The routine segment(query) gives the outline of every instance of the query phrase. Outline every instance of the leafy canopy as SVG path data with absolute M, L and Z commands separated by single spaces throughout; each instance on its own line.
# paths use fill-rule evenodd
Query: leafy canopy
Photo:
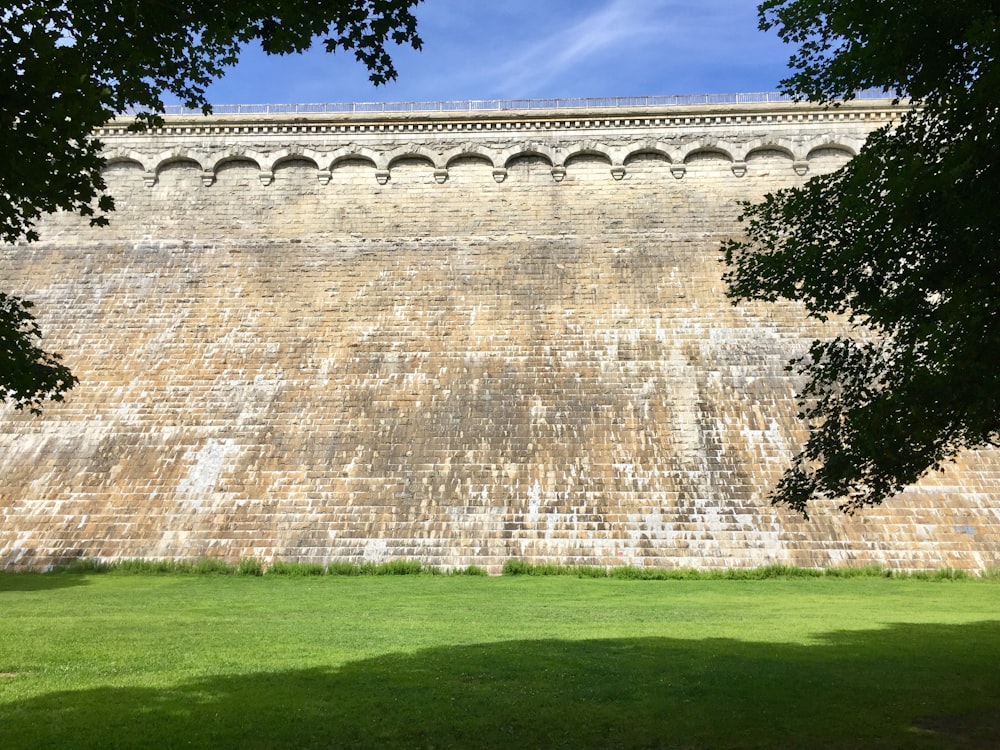
M 156 122 L 164 109 L 162 97 L 168 91 L 189 107 L 210 111 L 205 88 L 235 62 L 242 46 L 257 39 L 267 53 L 284 54 L 305 50 L 321 37 L 328 51 L 349 50 L 367 68 L 375 85 L 394 79 L 396 72 L 387 48 L 393 43 L 421 47 L 412 10 L 421 0 L 169 0 L 39 0 L 8 3 L 0 11 L 0 242 L 37 241 L 36 222 L 44 214 L 62 210 L 87 216 L 93 225 L 104 225 L 115 202 L 104 192 L 102 144 L 91 137 L 93 130 L 121 112 L 139 110 L 133 126 L 140 129 Z M 76 380 L 54 357 L 34 348 L 40 332 L 22 299 L 4 295 L 0 300 L 0 394 L 19 407 L 30 404 L 35 412 L 45 398 L 64 393 Z
M 799 300 L 813 317 L 846 316 L 853 334 L 813 343 L 808 354 L 790 365 L 806 378 L 799 400 L 810 431 L 806 445 L 776 487 L 771 500 L 805 513 L 810 499 L 837 498 L 847 513 L 883 501 L 964 449 L 1000 444 L 1000 215 L 996 204 L 1000 183 L 1000 0 L 767 0 L 758 7 L 761 29 L 776 29 L 783 40 L 798 46 L 783 90 L 797 97 L 827 103 L 850 99 L 858 89 L 877 87 L 913 104 L 899 123 L 873 133 L 859 155 L 836 173 L 814 177 L 800 187 L 769 194 L 761 203 L 743 206 L 747 237 L 724 244 L 728 293 L 733 300 Z

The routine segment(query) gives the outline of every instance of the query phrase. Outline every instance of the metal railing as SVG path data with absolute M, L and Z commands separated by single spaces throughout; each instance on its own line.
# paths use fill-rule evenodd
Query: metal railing
M 773 103 L 791 102 L 793 97 L 777 92 L 714 94 L 586 98 L 502 99 L 410 102 L 388 102 L 279 104 L 219 104 L 212 107 L 214 115 L 316 114 L 450 112 L 466 112 L 520 110 L 548 110 L 649 107 L 712 104 Z M 168 105 L 164 110 L 167 115 L 200 115 L 202 110 L 186 108 L 180 105 Z M 892 96 L 882 90 L 866 90 L 856 93 L 857 99 L 880 99 Z M 133 110 L 124 114 L 135 114 Z

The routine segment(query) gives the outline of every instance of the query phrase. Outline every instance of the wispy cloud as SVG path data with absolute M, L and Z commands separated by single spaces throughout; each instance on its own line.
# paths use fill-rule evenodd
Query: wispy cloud
M 492 73 L 493 83 L 491 87 L 506 96 L 530 96 L 581 65 L 605 57 L 611 57 L 623 47 L 628 47 L 662 38 L 670 32 L 671 24 L 666 12 L 668 3 L 661 0 L 612 0 L 568 28 L 554 30 L 516 51 Z
M 756 31 L 755 0 L 500 0 L 424 0 L 417 10 L 425 48 L 419 54 L 405 47 L 392 52 L 400 73 L 398 81 L 376 90 L 367 82 L 367 71 L 348 54 L 326 55 L 320 48 L 303 55 L 266 59 L 260 51 L 249 51 L 235 71 L 210 91 L 215 102 L 324 101 L 375 101 L 597 96 L 753 91 L 772 89 L 783 73 L 788 53 L 774 36 Z

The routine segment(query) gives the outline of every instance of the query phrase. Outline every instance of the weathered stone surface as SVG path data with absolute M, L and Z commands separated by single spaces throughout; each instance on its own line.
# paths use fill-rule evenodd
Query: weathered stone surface
M 78 557 L 253 557 L 316 561 L 412 558 L 447 566 L 482 565 L 494 571 L 508 558 L 600 565 L 722 566 L 877 564 L 904 568 L 993 566 L 1000 550 L 1000 455 L 973 454 L 882 507 L 853 518 L 819 506 L 809 522 L 767 504 L 766 494 L 803 437 L 784 363 L 825 330 L 788 305 L 732 307 L 724 297 L 718 244 L 738 231 L 738 203 L 842 164 L 893 111 L 887 102 L 864 102 L 829 112 L 793 105 L 550 112 L 271 118 L 171 118 L 163 131 L 137 136 L 112 125 L 101 134 L 112 161 L 106 176 L 119 207 L 110 228 L 94 230 L 72 216 L 51 217 L 38 244 L 5 249 L 0 264 L 1 287 L 35 300 L 49 349 L 62 352 L 82 382 L 65 403 L 50 405 L 41 419 L 5 410 L 0 421 L 0 566 L 38 568 Z

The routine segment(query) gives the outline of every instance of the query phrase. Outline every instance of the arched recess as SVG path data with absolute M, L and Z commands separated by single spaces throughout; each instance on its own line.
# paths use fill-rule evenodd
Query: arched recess
M 334 159 L 331 164 L 332 170 L 344 169 L 361 165 L 374 170 L 378 166 L 376 161 L 371 157 L 357 153 L 349 153 L 340 156 Z
M 509 155 L 504 162 L 504 180 L 508 179 L 512 182 L 530 182 L 540 184 L 551 184 L 554 179 L 563 179 L 566 170 L 560 165 L 556 168 L 552 154 L 533 148 L 531 149 L 524 149 Z
M 684 152 L 682 162 L 678 165 L 672 165 L 671 170 L 675 177 L 683 175 L 685 179 L 713 179 L 732 178 L 734 174 L 743 175 L 746 166 L 742 163 L 736 165 L 731 153 L 717 144 L 696 146 Z M 739 166 L 736 172 L 734 166 Z
M 345 165 L 355 165 L 363 162 L 368 164 L 376 170 L 386 170 L 387 166 L 385 155 L 367 147 L 349 147 L 338 149 L 329 155 L 327 166 L 333 170 L 341 168 Z
M 261 166 L 259 161 L 247 155 L 235 155 L 219 159 L 213 166 L 213 171 L 217 173 L 224 170 L 250 169 L 256 172 L 261 170 Z
M 319 163 L 316 158 L 304 153 L 290 153 L 281 156 L 271 161 L 271 170 L 276 172 L 280 170 L 319 170 Z
M 761 154 L 768 154 L 768 152 L 779 152 L 784 154 L 793 161 L 802 157 L 801 143 L 786 138 L 776 137 L 770 136 L 756 137 L 742 145 L 733 145 L 732 154 L 735 161 L 747 161 L 751 154 L 757 153 L 759 159 Z
M 564 143 L 558 150 L 562 155 L 561 161 L 564 165 L 569 161 L 577 158 L 581 156 L 587 156 L 603 158 L 608 164 L 613 163 L 615 157 L 612 153 L 612 149 L 602 142 L 590 139 Z
M 673 160 L 666 149 L 652 144 L 647 144 L 628 152 L 623 161 L 624 174 L 628 175 L 628 179 L 641 181 L 656 180 L 662 180 L 668 177 L 674 178 L 670 169 Z
M 332 159 L 330 172 L 331 176 L 331 184 L 335 188 L 346 188 L 350 186 L 359 186 L 370 189 L 375 183 L 376 179 L 375 175 L 380 172 L 377 162 L 371 155 L 355 151 L 346 151 L 338 154 Z
M 261 163 L 262 170 L 272 171 L 280 165 L 284 164 L 293 163 L 304 161 L 311 162 L 314 168 L 318 169 L 325 159 L 322 155 L 312 149 L 299 146 L 296 145 L 290 148 L 282 148 L 267 155 Z
M 660 148 L 649 146 L 644 147 L 630 151 L 623 160 L 623 164 L 627 167 L 631 165 L 648 164 L 652 163 L 669 164 L 673 161 L 669 153 L 665 150 Z
M 745 154 L 745 163 L 748 174 L 752 177 L 790 176 L 795 166 L 795 157 L 792 151 L 783 145 L 772 143 L 765 143 L 754 147 Z
M 113 156 L 105 159 L 105 163 L 102 170 L 104 173 L 113 172 L 136 172 L 141 173 L 146 171 L 144 166 L 139 159 L 125 156 Z
M 496 163 L 490 157 L 480 153 L 472 152 L 464 152 L 448 159 L 445 166 L 450 170 L 454 168 L 471 165 L 476 165 L 488 169 L 492 169 Z
M 410 168 L 414 167 L 428 169 L 434 169 L 434 162 L 423 156 L 412 154 L 403 154 L 392 159 L 389 163 L 390 170 L 394 170 L 402 167 Z
M 550 148 L 539 145 L 533 145 L 533 146 L 522 148 L 507 155 L 502 166 L 509 170 L 519 168 L 526 165 L 532 165 L 545 164 L 550 168 L 556 164 L 557 162 L 554 152 Z
M 127 158 L 111 158 L 105 160 L 104 171 L 116 168 L 123 170 L 130 170 L 145 171 L 141 162 L 135 159 Z
M 610 166 L 612 162 L 610 155 L 603 151 L 591 148 L 574 150 L 566 155 L 563 164 L 568 168 L 575 163 L 598 163 L 603 165 Z
M 434 159 L 427 155 L 410 150 L 405 150 L 392 157 L 388 160 L 390 179 L 395 185 L 415 184 L 427 184 L 433 182 L 436 169 Z
M 425 147 L 417 145 L 407 145 L 394 149 L 385 155 L 387 167 L 390 171 L 394 168 L 394 165 L 403 162 L 407 164 L 427 163 L 432 170 L 436 168 L 445 168 L 438 154 Z
M 807 160 L 811 173 L 820 174 L 836 171 L 848 163 L 856 154 L 849 146 L 833 143 L 827 143 L 813 148 L 807 153 Z
M 320 184 L 317 180 L 317 176 L 320 172 L 316 159 L 309 155 L 301 152 L 291 152 L 280 156 L 271 162 L 271 168 L 269 172 L 263 172 L 262 183 L 271 184 L 272 181 L 279 189 L 283 186 L 295 186 L 287 188 L 296 191 Z
M 610 169 L 612 165 L 612 159 L 606 152 L 591 148 L 583 148 L 572 152 L 566 157 L 563 163 L 569 178 L 577 180 L 598 180 L 602 181 L 610 179 Z
M 147 157 L 135 151 L 124 149 L 118 149 L 105 155 L 105 163 L 106 167 L 115 166 L 121 169 L 138 169 L 145 172 L 148 168 L 146 164 Z
M 689 166 L 698 164 L 717 163 L 732 163 L 734 160 L 732 154 L 727 150 L 722 147 L 715 145 L 708 146 L 697 146 L 685 151 L 681 160 L 684 164 Z
M 184 155 L 175 154 L 159 161 L 154 174 L 155 179 L 151 179 L 148 172 L 145 176 L 147 185 L 151 187 L 154 183 L 163 187 L 184 190 L 197 188 L 206 184 L 205 173 L 202 167 L 202 163 Z
M 213 170 L 216 185 L 241 188 L 260 184 L 258 177 L 261 170 L 259 162 L 247 155 L 234 155 L 221 158 L 215 162 Z
M 113 195 L 123 189 L 131 189 L 145 184 L 150 178 L 141 160 L 142 156 L 135 152 L 111 154 L 106 158 L 102 171 L 102 175 L 108 187 L 108 192 Z
M 206 169 L 206 165 L 209 161 L 204 155 L 184 149 L 158 153 L 149 163 L 154 165 L 151 171 L 160 174 L 166 169 L 195 169 L 200 172 Z
M 810 159 L 818 155 L 835 155 L 849 159 L 857 155 L 857 149 L 848 144 L 829 141 L 823 141 L 809 148 L 806 158 Z
M 445 161 L 448 181 L 460 184 L 469 184 L 486 185 L 494 182 L 493 172 L 495 163 L 492 158 L 482 153 L 471 151 L 463 151 L 450 157 Z
M 783 145 L 770 143 L 766 143 L 750 148 L 743 159 L 748 162 L 757 160 L 778 158 L 790 161 L 794 160 L 795 156 L 791 149 Z
M 222 165 L 237 164 L 244 165 L 249 161 L 258 172 L 269 162 L 266 156 L 255 151 L 239 147 L 232 147 L 213 154 L 205 161 L 204 166 L 207 171 L 217 172 Z
M 472 147 L 460 147 L 446 152 L 442 156 L 444 167 L 450 170 L 455 166 L 476 164 L 485 165 L 492 169 L 503 163 L 496 153 L 490 150 Z

